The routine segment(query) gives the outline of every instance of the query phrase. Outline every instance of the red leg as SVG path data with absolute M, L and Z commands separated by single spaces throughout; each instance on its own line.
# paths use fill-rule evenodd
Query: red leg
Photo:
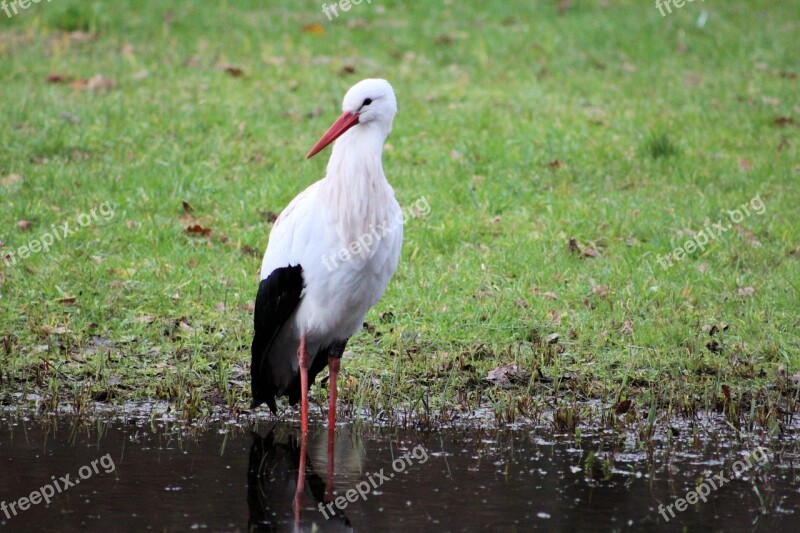
M 301 433 L 300 440 L 301 438 L 300 455 L 298 476 L 295 496 L 293 502 L 293 509 L 296 526 L 300 524 L 301 512 L 303 505 L 303 497 L 306 463 L 306 454 L 307 436 L 305 433 Z
M 329 379 L 329 400 L 328 423 L 329 430 L 335 429 L 336 413 L 337 389 L 337 380 L 340 364 L 340 357 L 328 356 L 328 363 L 330 376 Z M 332 447 L 332 441 L 329 441 L 329 447 Z
M 328 432 L 328 445 L 327 456 L 328 454 L 327 468 L 326 487 L 325 502 L 333 501 L 334 485 L 334 453 L 335 431 L 334 427 L 329 427 Z
M 310 363 L 308 354 L 306 348 L 306 335 L 302 334 L 298 351 L 298 359 L 300 372 L 301 400 L 301 430 L 304 437 L 308 434 L 308 374 Z
M 329 400 L 328 423 L 328 443 L 327 480 L 326 501 L 332 501 L 333 497 L 335 464 L 334 465 L 335 435 L 336 405 L 337 397 L 337 379 L 340 363 L 340 357 L 329 356 L 328 360 L 330 376 L 329 379 Z

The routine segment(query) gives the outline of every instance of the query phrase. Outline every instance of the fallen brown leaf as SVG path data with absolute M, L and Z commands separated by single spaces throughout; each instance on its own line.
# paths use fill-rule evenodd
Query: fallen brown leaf
M 611 291 L 609 287 L 604 285 L 596 285 L 592 287 L 592 292 L 593 294 L 602 298 L 607 297 Z
M 244 70 L 240 67 L 232 65 L 226 65 L 228 64 L 220 66 L 220 69 L 231 76 L 236 78 L 244 76 Z
M 261 255 L 259 251 L 259 250 L 256 249 L 247 245 L 243 245 L 240 250 L 243 255 L 257 257 Z
M 303 32 L 318 35 L 325 34 L 325 30 L 323 26 L 319 24 L 308 24 L 303 26 Z
M 506 386 L 510 385 L 510 378 L 515 377 L 520 371 L 519 365 L 515 364 L 510 364 L 508 365 L 499 366 L 489 371 L 484 379 L 498 385 Z
M 194 224 L 186 228 L 186 232 L 193 235 L 197 235 L 206 236 L 210 235 L 212 231 L 210 228 L 204 227 L 198 224 Z
M 581 251 L 576 239 L 573 237 L 571 237 L 568 242 L 568 244 L 570 252 L 575 253 L 580 253 Z
M 723 350 L 723 346 L 717 339 L 713 338 L 711 340 L 706 343 L 706 348 L 713 353 L 719 353 Z
M 277 220 L 278 216 L 274 211 L 268 210 L 259 210 L 259 212 L 258 212 L 262 219 L 263 219 L 269 223 L 273 223 Z
M 47 76 L 47 82 L 53 84 L 70 83 L 73 78 L 69 76 L 58 73 L 52 73 Z
M 573 253 L 579 254 L 579 257 L 584 258 L 590 258 L 598 257 L 599 253 L 594 247 L 581 247 L 575 237 L 570 237 L 568 244 L 569 251 Z
M 615 412 L 617 415 L 624 414 L 628 412 L 632 404 L 632 399 L 627 399 L 618 403 L 615 407 Z
M 729 386 L 724 384 L 723 383 L 722 388 L 723 393 L 727 400 L 730 400 L 731 396 L 731 390 Z

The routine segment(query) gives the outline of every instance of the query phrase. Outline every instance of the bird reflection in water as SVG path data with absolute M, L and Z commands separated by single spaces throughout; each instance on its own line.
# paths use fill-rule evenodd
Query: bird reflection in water
M 360 477 L 363 457 L 360 439 L 345 427 L 340 427 L 333 438 L 330 431 L 309 432 L 308 436 L 286 425 L 279 424 L 274 426 L 265 437 L 253 432 L 253 443 L 250 448 L 248 478 L 249 532 L 286 530 L 290 524 L 297 530 L 352 531 L 351 522 L 335 505 L 325 508 L 325 513 L 320 512 L 324 505 L 334 500 L 334 469 L 338 465 L 340 475 L 353 479 Z

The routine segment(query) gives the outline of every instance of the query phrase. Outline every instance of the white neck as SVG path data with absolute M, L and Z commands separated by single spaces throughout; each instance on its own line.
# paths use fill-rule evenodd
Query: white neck
M 326 175 L 320 189 L 321 199 L 326 205 L 338 234 L 345 244 L 349 243 L 370 232 L 372 227 L 386 223 L 389 215 L 388 208 L 394 193 L 384 174 L 381 161 L 383 145 L 391 127 L 386 128 L 378 120 L 353 127 L 340 137 L 334 144 L 331 156 L 327 166 Z

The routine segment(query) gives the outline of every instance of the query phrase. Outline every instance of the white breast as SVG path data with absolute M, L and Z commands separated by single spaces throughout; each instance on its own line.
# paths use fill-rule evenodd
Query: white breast
M 298 331 L 306 331 L 310 342 L 324 345 L 328 342 L 347 339 L 359 329 L 367 312 L 382 296 L 398 264 L 403 234 L 401 209 L 389 187 L 389 198 L 382 202 L 381 217 L 362 216 L 361 220 L 373 220 L 373 222 L 350 225 L 344 231 L 341 221 L 342 213 L 325 207 L 319 196 L 325 192 L 321 180 L 302 192 L 284 211 L 273 228 L 262 265 L 261 278 L 266 278 L 274 269 L 290 265 L 301 264 L 306 288 L 294 319 Z

